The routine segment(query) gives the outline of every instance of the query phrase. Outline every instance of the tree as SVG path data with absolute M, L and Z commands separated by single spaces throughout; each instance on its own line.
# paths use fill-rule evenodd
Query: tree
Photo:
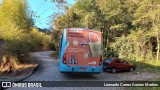
M 9 25 L 13 24 L 17 25 L 19 29 L 23 29 L 28 30 L 28 26 L 30 22 L 30 19 L 27 15 L 27 1 L 25 0 L 3 0 L 2 2 L 2 6 L 0 10 L 1 11 L 1 15 L 0 16 L 1 21 L 0 23 L 2 27 L 2 24 L 6 24 Z
M 156 52 L 157 50 L 156 55 L 157 53 L 156 57 L 157 61 L 159 59 L 160 43 L 159 37 L 160 33 L 159 30 L 160 32 L 160 26 L 159 28 L 160 22 L 160 13 L 159 15 L 160 9 L 160 5 L 159 7 L 160 1 L 158 0 L 143 0 L 141 3 L 141 4 L 138 8 L 135 14 L 136 19 L 135 20 L 133 23 L 139 28 L 141 28 L 141 29 L 145 31 L 143 32 L 147 32 L 149 37 L 151 38 L 152 37 L 156 37 L 156 43 L 157 41 L 156 48 Z
M 120 56 L 124 56 L 129 58 L 130 59 L 134 58 L 135 59 L 139 59 L 143 60 L 148 59 L 154 59 L 155 53 L 157 61 L 159 59 L 160 43 L 160 17 L 159 13 L 160 5 L 159 7 L 160 1 L 158 0 L 77 0 L 77 2 L 62 15 L 59 16 L 54 22 L 54 27 L 56 27 L 56 30 L 62 30 L 63 28 L 74 27 L 78 27 L 91 28 L 97 30 L 99 30 L 103 32 L 104 42 L 104 48 L 107 52 L 111 52 L 107 49 L 113 50 L 110 48 L 114 48 L 114 50 L 116 53 L 117 51 Z
M 39 32 L 37 28 L 33 28 L 33 23 L 31 19 L 31 18 L 28 13 L 29 13 L 28 8 L 27 1 L 25 0 L 3 0 L 0 9 L 0 38 L 4 39 L 6 42 L 6 51 L 8 55 L 16 56 L 19 60 L 19 61 L 23 61 L 21 59 L 21 54 L 22 54 L 26 55 L 30 53 L 28 52 L 34 50 L 38 48 L 39 49 L 46 49 L 51 40 L 51 37 L 48 35 L 41 32 Z

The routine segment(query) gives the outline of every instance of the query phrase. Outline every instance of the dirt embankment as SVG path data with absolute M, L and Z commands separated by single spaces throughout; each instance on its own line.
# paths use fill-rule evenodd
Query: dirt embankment
M 14 77 L 23 76 L 27 76 L 32 70 L 38 66 L 38 64 L 35 60 L 31 60 L 29 57 L 24 61 L 27 61 L 23 63 L 19 63 L 17 59 L 18 58 L 12 57 L 5 57 L 4 55 L 2 62 L 0 66 L 0 77 Z

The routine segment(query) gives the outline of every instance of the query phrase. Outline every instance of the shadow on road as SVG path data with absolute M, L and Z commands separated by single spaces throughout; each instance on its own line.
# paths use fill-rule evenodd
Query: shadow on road
M 96 75 L 95 74 L 91 74 L 81 73 L 62 73 L 66 78 L 70 78 L 72 80 L 84 80 L 93 79 L 91 80 L 97 79 Z

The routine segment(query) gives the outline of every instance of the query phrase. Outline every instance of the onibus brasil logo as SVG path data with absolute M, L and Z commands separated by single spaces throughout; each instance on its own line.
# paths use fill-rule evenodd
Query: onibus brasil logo
M 33 83 L 26 82 L 28 83 L 24 82 L 20 83 L 14 82 L 2 82 L 2 87 L 4 88 L 17 87 L 42 87 L 42 84 L 40 83 L 36 83 L 34 82 L 35 83 L 31 82 Z

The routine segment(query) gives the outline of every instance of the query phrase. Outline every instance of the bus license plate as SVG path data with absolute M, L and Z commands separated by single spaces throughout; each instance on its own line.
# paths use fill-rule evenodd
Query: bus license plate
M 68 64 L 77 64 L 79 62 L 76 60 L 70 60 L 72 59 L 68 60 Z
M 85 68 L 80 68 L 80 70 L 85 71 L 87 69 Z

